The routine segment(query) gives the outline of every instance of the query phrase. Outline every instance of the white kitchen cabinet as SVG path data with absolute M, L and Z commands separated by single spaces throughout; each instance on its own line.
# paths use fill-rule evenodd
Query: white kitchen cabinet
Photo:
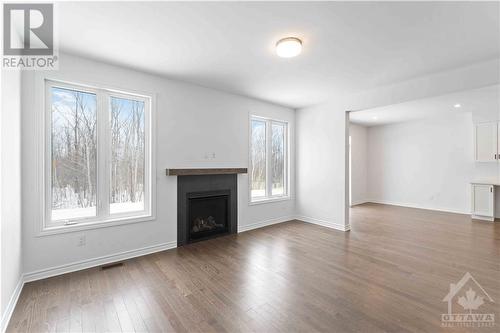
M 497 161 L 499 161 L 500 163 L 500 122 L 497 122 L 496 131 L 496 139 L 497 137 L 496 148 L 497 153 L 496 157 Z
M 473 218 L 486 220 L 490 221 L 494 221 L 495 212 L 494 211 L 495 205 L 494 186 L 490 184 L 472 184 L 472 211 L 471 213 Z
M 498 122 L 487 122 L 483 123 L 476 123 L 474 126 L 474 140 L 475 162 L 497 162 L 500 158 L 498 150 L 498 142 L 499 126 Z

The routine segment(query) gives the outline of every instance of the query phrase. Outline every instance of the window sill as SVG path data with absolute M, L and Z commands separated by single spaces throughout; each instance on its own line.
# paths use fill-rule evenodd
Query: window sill
M 262 204 L 279 202 L 286 201 L 290 200 L 292 198 L 289 196 L 284 196 L 280 197 L 272 197 L 268 198 L 256 199 L 252 201 L 249 202 L 249 206 L 258 205 Z
M 37 237 L 46 236 L 75 232 L 98 229 L 129 224 L 151 221 L 155 219 L 155 216 L 151 215 L 141 215 L 143 216 L 124 217 L 116 218 L 103 221 L 82 222 L 76 224 L 45 227 L 38 233 Z

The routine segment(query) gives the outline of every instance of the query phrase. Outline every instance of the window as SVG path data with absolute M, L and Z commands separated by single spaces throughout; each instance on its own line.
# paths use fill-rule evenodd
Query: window
M 64 220 L 80 218 L 93 217 L 97 216 L 97 197 L 96 193 L 97 175 L 97 132 L 97 99 L 95 94 L 86 92 L 53 87 L 52 93 L 51 140 L 51 202 L 52 220 Z
M 145 105 L 144 101 L 115 97 L 111 97 L 110 101 L 111 107 L 111 124 L 110 128 L 111 146 L 111 159 L 110 210 L 111 214 L 134 211 L 144 211 L 144 150 L 145 146 L 144 117 L 144 111 Z
M 151 142 L 150 124 L 151 118 L 150 106 L 151 102 L 149 97 L 47 81 L 47 110 L 46 161 L 47 165 L 45 180 L 46 192 L 45 199 L 46 212 L 45 227 L 57 227 L 85 223 L 96 223 L 123 220 L 129 220 L 151 216 L 152 183 Z
M 256 117 L 252 117 L 250 129 L 250 197 L 252 202 L 288 197 L 288 184 L 287 153 L 288 149 L 287 144 L 287 123 L 285 122 Z

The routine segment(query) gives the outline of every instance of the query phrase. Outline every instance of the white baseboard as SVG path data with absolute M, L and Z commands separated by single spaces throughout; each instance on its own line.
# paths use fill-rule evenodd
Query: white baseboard
M 296 219 L 295 218 L 294 216 L 285 216 L 283 217 L 275 218 L 257 222 L 255 223 L 250 224 L 241 226 L 239 224 L 238 229 L 238 233 L 239 233 L 259 228 L 288 221 Z
M 84 260 L 72 263 L 40 270 L 24 274 L 24 281 L 29 282 L 68 273 L 93 267 L 129 259 L 145 255 L 170 249 L 177 247 L 177 240 L 165 243 L 146 247 L 134 250 L 126 251 L 115 254 Z
M 490 217 L 478 215 L 471 215 L 472 219 L 481 220 L 486 221 L 493 222 L 495 221 L 495 217 Z
M 23 275 L 21 275 L 14 291 L 1 318 L 0 327 L 0 332 L 4 333 L 6 331 L 7 327 L 12 315 L 20 296 L 22 289 L 24 285 L 24 280 Z
M 389 201 L 381 200 L 368 200 L 365 202 L 370 203 L 383 204 L 388 205 L 399 206 L 403 207 L 421 209 L 439 211 L 460 214 L 468 215 L 471 213 L 466 211 L 453 209 L 442 207 L 438 207 L 422 205 L 415 204 L 409 203 L 405 203 Z
M 342 231 L 349 231 L 350 229 L 350 225 L 346 225 L 324 220 L 314 218 L 305 216 L 296 216 L 296 219 L 301 221 L 318 225 Z
M 351 202 L 351 207 L 354 206 L 359 205 L 370 202 L 366 200 L 359 200 Z

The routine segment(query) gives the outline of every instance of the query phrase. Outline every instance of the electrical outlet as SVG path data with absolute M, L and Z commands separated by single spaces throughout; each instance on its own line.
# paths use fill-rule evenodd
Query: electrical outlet
M 77 242 L 77 246 L 80 247 L 82 247 L 86 245 L 86 236 L 84 235 L 80 235 L 78 238 Z
M 217 158 L 216 157 L 216 153 L 214 152 L 206 152 L 205 151 L 204 158 L 209 160 Z

